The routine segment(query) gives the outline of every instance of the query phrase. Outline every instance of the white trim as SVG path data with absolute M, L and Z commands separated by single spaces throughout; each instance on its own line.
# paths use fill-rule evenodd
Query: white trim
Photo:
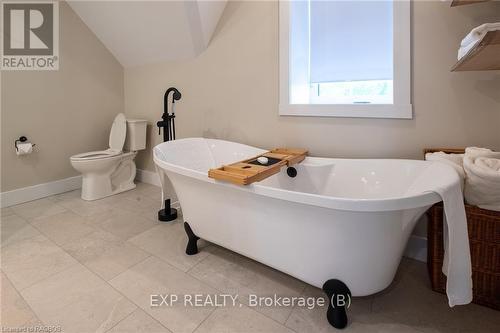
M 331 117 L 369 118 L 385 118 L 408 119 L 412 119 L 412 107 L 410 104 L 400 105 L 384 105 L 380 104 L 366 105 L 351 105 L 339 104 L 335 105 L 317 104 L 287 104 L 289 105 L 279 104 L 279 111 L 281 116 L 308 116 Z
M 51 182 L 35 185 L 14 190 L 0 193 L 0 205 L 2 208 L 11 206 L 31 201 L 50 196 L 74 190 L 81 188 L 82 180 L 82 176 L 77 176 Z
M 51 182 L 30 186 L 10 191 L 2 192 L 0 194 L 0 207 L 3 208 L 55 195 L 74 190 L 80 189 L 82 185 L 82 176 L 77 176 Z M 145 170 L 137 169 L 137 173 L 136 180 L 145 183 L 161 187 L 160 179 L 157 173 Z M 173 208 L 181 209 L 178 201 L 176 201 L 171 204 Z
M 394 39 L 394 78 L 394 93 L 394 104 L 372 104 L 368 105 L 344 104 L 289 104 L 289 97 L 289 15 L 289 1 L 279 1 L 279 44 L 280 98 L 279 112 L 280 116 L 314 116 L 337 117 L 384 118 L 412 119 L 413 115 L 411 101 L 411 9 L 409 0 L 402 0 L 394 2 L 394 19 L 393 23 Z
M 145 183 L 161 187 L 161 183 L 159 175 L 155 172 L 152 172 L 147 170 L 137 169 L 136 178 L 136 180 Z
M 428 238 L 414 235 L 411 235 L 404 253 L 404 256 L 423 262 L 427 262 L 427 239 Z
M 279 115 L 286 115 L 284 108 L 286 106 L 290 106 L 289 101 L 289 90 L 290 86 L 289 81 L 289 62 L 290 36 L 289 32 L 290 24 L 290 9 L 289 2 L 284 0 L 279 2 Z

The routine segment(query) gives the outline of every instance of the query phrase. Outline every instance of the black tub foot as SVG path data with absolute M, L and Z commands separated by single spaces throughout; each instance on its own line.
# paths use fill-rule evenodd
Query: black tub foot
M 189 255 L 194 255 L 198 253 L 197 241 L 200 239 L 196 236 L 192 230 L 187 222 L 184 222 L 184 228 L 188 237 L 188 243 L 186 249 L 186 254 Z
M 327 318 L 329 323 L 334 327 L 338 329 L 342 329 L 346 327 L 348 322 L 347 314 L 346 313 L 346 309 L 350 303 L 350 299 L 351 295 L 349 288 L 341 280 L 332 279 L 325 282 L 322 289 L 326 294 L 329 300 L 329 304 L 327 312 Z

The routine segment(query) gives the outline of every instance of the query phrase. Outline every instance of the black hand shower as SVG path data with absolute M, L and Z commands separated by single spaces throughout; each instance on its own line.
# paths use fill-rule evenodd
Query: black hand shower
M 162 116 L 162 120 L 157 122 L 157 125 L 159 129 L 159 134 L 161 134 L 161 128 L 163 128 L 163 138 L 166 143 L 166 141 L 175 140 L 176 135 L 175 130 L 175 101 L 181 99 L 181 94 L 175 87 L 171 87 L 166 90 L 164 97 L 164 111 Z M 171 199 L 165 199 L 164 208 L 158 211 L 158 219 L 161 221 L 174 221 L 177 217 L 177 210 L 171 207 Z M 168 97 L 171 92 L 173 92 L 172 98 L 172 112 L 170 115 L 168 112 Z

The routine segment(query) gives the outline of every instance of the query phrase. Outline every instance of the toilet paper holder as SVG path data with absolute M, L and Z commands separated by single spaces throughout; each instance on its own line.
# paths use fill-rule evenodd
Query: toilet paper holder
M 15 139 L 15 143 L 16 153 L 18 150 L 18 143 L 24 143 L 28 140 L 26 136 L 20 136 L 16 141 Z M 34 145 L 36 144 L 32 144 L 32 147 L 36 146 Z

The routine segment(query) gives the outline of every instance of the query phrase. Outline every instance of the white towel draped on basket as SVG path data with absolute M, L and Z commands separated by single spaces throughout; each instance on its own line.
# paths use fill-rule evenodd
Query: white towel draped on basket
M 408 194 L 427 192 L 431 191 L 439 194 L 443 201 L 444 207 L 444 260 L 442 270 L 447 277 L 446 291 L 450 307 L 457 305 L 467 304 L 472 301 L 472 275 L 470 255 L 469 241 L 463 196 L 460 185 L 461 179 L 451 166 L 436 162 L 430 165 L 413 185 Z
M 464 185 L 465 175 L 465 171 L 463 167 L 463 158 L 464 154 L 449 154 L 442 152 L 435 152 L 433 153 L 427 153 L 424 158 L 429 161 L 436 161 L 444 163 L 453 167 L 458 174 L 460 178 L 460 183 L 463 191 Z

